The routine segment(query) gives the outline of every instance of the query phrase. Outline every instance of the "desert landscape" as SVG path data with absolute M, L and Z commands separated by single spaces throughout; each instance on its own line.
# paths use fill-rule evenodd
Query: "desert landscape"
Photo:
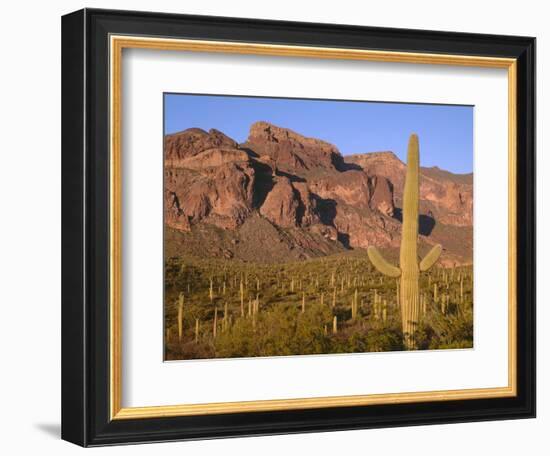
M 219 130 L 188 129 L 164 136 L 165 291 L 165 360 L 364 352 L 421 349 L 471 348 L 473 344 L 473 174 L 455 174 L 437 167 L 419 168 L 418 257 L 422 258 L 435 246 L 442 245 L 441 256 L 432 268 L 419 274 L 419 320 L 412 345 L 403 341 L 399 280 L 376 271 L 366 251 L 375 245 L 387 260 L 399 265 L 406 166 L 392 151 L 371 151 L 343 156 L 335 145 L 267 122 L 259 121 L 250 125 L 247 141 L 239 143 Z

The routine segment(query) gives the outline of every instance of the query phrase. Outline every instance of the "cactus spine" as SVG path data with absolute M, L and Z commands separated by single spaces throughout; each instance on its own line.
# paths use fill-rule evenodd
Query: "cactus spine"
M 415 349 L 414 336 L 419 319 L 420 308 L 419 297 L 419 272 L 428 270 L 438 259 L 442 250 L 441 245 L 436 245 L 419 264 L 417 258 L 418 221 L 419 213 L 419 155 L 418 136 L 414 133 L 409 139 L 407 159 L 407 168 L 403 198 L 403 212 L 402 235 L 400 253 L 400 268 L 396 267 L 385 260 L 380 252 L 373 246 L 368 247 L 368 255 L 372 263 L 382 274 L 392 277 L 400 277 L 400 299 L 402 319 L 402 327 L 406 349 Z

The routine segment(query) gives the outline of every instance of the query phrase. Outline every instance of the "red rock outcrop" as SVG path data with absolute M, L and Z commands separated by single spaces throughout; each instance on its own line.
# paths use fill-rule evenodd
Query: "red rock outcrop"
M 260 213 L 276 225 L 283 227 L 294 227 L 298 225 L 298 211 L 300 204 L 299 194 L 294 188 L 288 178 L 282 176 L 277 178 L 277 181 L 260 208 Z
M 317 179 L 313 180 L 311 184 L 311 189 L 323 198 L 330 199 L 339 200 L 350 206 L 363 209 L 370 208 L 391 217 L 394 213 L 393 186 L 389 180 L 382 176 L 370 176 L 364 172 L 355 170 L 351 170 L 344 173 L 337 173 Z
M 335 145 L 318 139 L 305 137 L 289 129 L 281 128 L 266 122 L 256 122 L 251 127 L 247 141 L 244 145 L 261 154 L 269 156 L 277 165 L 278 169 L 292 173 L 298 173 L 316 168 L 335 169 L 334 160 L 341 156 Z
M 311 180 L 310 188 L 314 192 L 324 199 L 339 200 L 351 206 L 355 206 L 361 208 L 368 208 L 370 196 L 369 181 L 369 176 L 365 173 L 360 171 L 353 170 L 343 173 L 333 173 Z
M 292 185 L 298 193 L 299 197 L 298 220 L 299 225 L 303 227 L 311 226 L 317 224 L 322 223 L 318 198 L 311 192 L 307 183 L 303 182 L 294 182 Z
M 252 210 L 253 194 L 255 172 L 248 162 L 229 162 L 216 167 L 210 167 L 200 173 L 183 168 L 165 169 L 165 188 L 177 197 L 180 210 L 192 222 L 205 221 L 227 229 L 233 229 L 240 225 Z M 166 219 L 170 221 L 170 207 L 165 208 Z
M 393 186 L 387 178 L 380 176 L 372 176 L 369 181 L 371 184 L 371 190 L 369 202 L 369 206 L 374 209 L 387 216 L 392 217 L 394 214 Z
M 471 226 L 473 222 L 473 174 L 459 175 L 447 172 L 436 167 L 430 168 L 423 167 L 420 171 L 420 207 L 425 213 L 430 212 L 442 223 L 461 226 Z M 400 202 L 404 184 L 405 166 L 393 152 L 377 152 L 373 153 L 358 154 L 345 157 L 346 161 L 357 165 L 370 175 L 382 176 L 386 178 L 392 183 L 395 196 Z
M 165 223 L 169 226 L 178 230 L 185 231 L 189 231 L 191 227 L 190 225 L 188 216 L 184 213 L 180 206 L 178 197 L 175 192 L 165 190 L 164 196 L 165 218 Z
M 468 183 L 465 178 L 460 181 L 448 179 L 435 178 L 430 175 L 432 168 L 423 170 L 420 191 L 421 199 L 429 208 L 435 217 L 442 223 L 459 226 L 471 226 L 473 222 L 473 182 Z
M 212 149 L 209 149 L 192 156 L 179 160 L 176 167 L 197 170 L 203 170 L 207 168 L 217 167 L 234 162 L 247 162 L 249 158 L 248 154 L 242 150 L 226 148 L 227 149 L 216 148 Z
M 334 224 L 338 232 L 344 235 L 349 246 L 354 247 L 366 248 L 371 245 L 387 247 L 397 247 L 399 243 L 400 224 L 397 220 L 380 215 L 382 214 L 359 210 L 348 206 L 342 210 L 338 211 L 334 220 Z
M 178 167 L 181 160 L 194 156 L 206 150 L 213 149 L 228 149 L 237 148 L 237 143 L 233 140 L 218 130 L 212 129 L 207 132 L 198 128 L 191 128 L 181 132 L 165 136 L 164 145 L 164 151 L 165 167 Z
M 293 131 L 264 122 L 256 122 L 251 127 L 247 141 L 241 145 L 218 130 L 191 129 L 165 137 L 165 225 L 181 233 L 191 233 L 195 227 L 221 227 L 238 247 L 216 248 L 221 239 L 211 231 L 201 228 L 203 243 L 210 236 L 212 246 L 204 248 L 216 256 L 228 257 L 235 250 L 251 255 L 254 249 L 264 250 L 266 245 L 251 245 L 262 237 L 253 233 L 252 226 L 264 231 L 263 237 L 271 239 L 270 254 L 274 260 L 284 257 L 274 246 L 280 243 L 291 257 L 296 259 L 331 253 L 346 248 L 365 248 L 371 245 L 398 248 L 400 239 L 400 211 L 406 166 L 391 151 L 341 156 L 337 148 L 327 142 L 301 135 Z M 436 168 L 421 168 L 420 191 L 420 229 L 422 241 L 427 244 L 442 243 L 445 248 L 443 261 L 454 263 L 471 261 L 473 204 L 473 175 L 458 175 Z

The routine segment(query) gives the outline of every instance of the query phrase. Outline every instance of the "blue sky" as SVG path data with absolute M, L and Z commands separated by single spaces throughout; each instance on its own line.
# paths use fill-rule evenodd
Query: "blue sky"
M 306 136 L 318 138 L 336 145 L 343 155 L 358 153 L 391 150 L 405 162 L 408 137 L 413 132 L 419 134 L 421 166 L 436 166 L 457 173 L 468 173 L 473 171 L 473 106 L 465 106 L 320 100 L 174 94 L 165 94 L 165 134 L 172 133 L 194 127 L 206 130 L 217 128 L 238 142 L 245 142 L 250 126 L 255 121 L 267 121 L 281 127 L 289 128 Z

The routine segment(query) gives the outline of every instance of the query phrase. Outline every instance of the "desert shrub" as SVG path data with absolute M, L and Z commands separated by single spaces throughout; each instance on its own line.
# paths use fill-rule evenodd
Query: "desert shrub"
M 345 254 L 282 264 L 254 264 L 225 259 L 167 258 L 165 268 L 165 328 L 166 334 L 165 359 L 271 356 L 307 354 L 371 352 L 404 350 L 400 311 L 397 300 L 397 282 L 374 271 L 364 252 L 356 251 Z M 472 267 L 449 269 L 437 268 L 420 276 L 420 289 L 425 310 L 417 329 L 416 340 L 418 349 L 467 348 L 473 345 Z M 181 292 L 185 295 L 182 341 L 177 337 L 178 297 Z M 258 311 L 256 315 L 249 314 L 249 308 L 258 299 Z M 353 319 L 352 302 L 357 302 L 357 314 Z M 337 318 L 337 332 L 333 332 L 333 317 Z M 199 334 L 194 333 L 197 319 L 200 323 Z M 216 337 L 213 329 L 217 308 Z M 302 313 L 302 300 L 305 293 L 305 311 Z M 243 292 L 243 308 L 241 312 L 241 285 Z M 434 283 L 438 290 L 434 297 Z

